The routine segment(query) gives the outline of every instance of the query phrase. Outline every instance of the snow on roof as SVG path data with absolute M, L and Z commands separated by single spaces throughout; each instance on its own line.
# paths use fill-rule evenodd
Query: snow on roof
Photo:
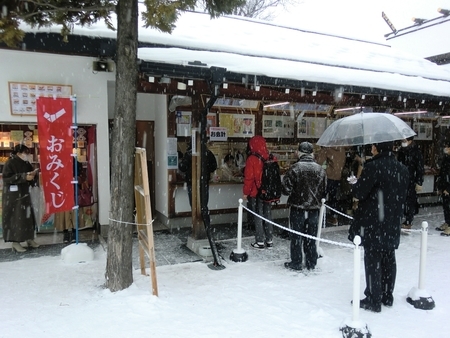
M 270 23 L 233 16 L 225 16 L 215 19 L 204 13 L 185 12 L 180 16 L 171 35 L 152 28 L 139 27 L 139 41 L 162 45 L 157 48 L 139 48 L 138 57 L 144 61 L 174 64 L 186 64 L 191 61 L 198 60 L 210 66 L 225 67 L 229 71 L 237 71 L 252 75 L 265 75 L 269 77 L 321 82 L 346 85 L 372 87 L 403 92 L 421 93 L 439 96 L 450 96 L 450 71 L 442 68 L 429 61 L 382 44 L 334 36 L 275 25 Z M 73 34 L 97 37 L 116 38 L 116 32 L 109 30 L 104 23 L 99 22 L 89 27 L 74 26 Z M 39 31 L 59 32 L 61 27 L 53 26 Z M 38 32 L 22 24 L 21 28 L 28 32 Z

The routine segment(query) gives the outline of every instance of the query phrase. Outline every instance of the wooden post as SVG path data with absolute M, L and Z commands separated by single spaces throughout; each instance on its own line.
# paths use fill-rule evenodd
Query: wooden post
M 138 237 L 141 274 L 146 275 L 145 266 L 145 253 L 149 259 L 151 281 L 152 287 L 152 294 L 158 296 L 158 292 L 156 272 L 156 264 L 154 248 L 153 225 L 151 207 L 150 195 L 147 168 L 146 150 L 142 148 L 136 148 L 135 157 L 135 169 L 134 184 L 136 211 L 136 218 Z

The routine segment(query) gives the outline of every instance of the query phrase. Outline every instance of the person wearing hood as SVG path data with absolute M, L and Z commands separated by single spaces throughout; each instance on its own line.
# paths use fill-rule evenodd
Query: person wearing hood
M 27 156 L 30 152 L 29 148 L 21 143 L 15 146 L 10 158 L 6 162 L 3 169 L 3 193 L 2 202 L 3 216 L 2 220 L 3 236 L 5 242 L 12 242 L 12 249 L 17 252 L 25 252 L 27 249 L 22 246 L 19 242 L 26 242 L 29 247 L 37 248 L 40 246 L 34 240 L 36 222 L 30 194 L 30 187 L 37 183 L 37 172 L 27 160 Z
M 424 163 L 423 156 L 418 146 L 414 141 L 414 137 L 412 136 L 402 141 L 402 147 L 399 149 L 397 159 L 408 168 L 409 174 L 409 184 L 407 188 L 406 206 L 404 212 L 405 220 L 402 224 L 402 229 L 411 229 L 417 207 L 417 192 L 422 191 L 423 178 L 424 172 Z
M 263 137 L 258 135 L 251 138 L 248 143 L 247 155 L 248 154 L 244 171 L 243 200 L 247 200 L 247 207 L 258 215 L 260 215 L 266 219 L 271 220 L 271 203 L 263 201 L 259 196 L 259 190 L 261 186 L 261 182 L 263 170 L 263 161 L 258 156 L 258 155 L 265 160 L 269 159 L 269 155 L 266 144 L 266 141 Z M 250 244 L 253 248 L 258 249 L 273 248 L 273 226 L 270 222 L 266 222 L 256 215 L 252 215 L 253 222 L 255 227 L 255 242 Z
M 282 180 L 283 194 L 289 196 L 287 202 L 290 209 L 289 219 L 292 230 L 312 236 L 316 236 L 318 230 L 319 212 L 322 204 L 321 200 L 325 198 L 327 181 L 326 173 L 320 164 L 316 163 L 314 159 L 313 148 L 312 144 L 308 142 L 302 142 L 299 146 L 297 153 L 299 160 L 289 168 Z M 309 238 L 303 238 L 303 236 L 291 233 L 291 239 L 290 250 L 291 262 L 286 262 L 284 267 L 297 271 L 302 270 L 302 248 L 305 254 L 305 265 L 308 270 L 314 269 L 317 263 L 318 254 L 317 256 L 316 240 Z
M 353 242 L 355 235 L 361 236 L 361 244 L 364 248 L 364 261 L 366 285 L 364 293 L 366 297 L 359 302 L 361 308 L 375 312 L 381 312 L 381 305 L 392 306 L 394 299 L 393 294 L 396 276 L 396 265 L 395 250 L 399 247 L 401 230 L 400 224 L 406 199 L 406 192 L 409 182 L 408 169 L 396 159 L 393 150 L 393 142 L 385 142 L 371 145 L 373 157 L 366 162 L 359 179 L 354 178 L 352 188 L 352 196 L 358 200 L 358 206 L 354 214 L 354 218 L 349 230 L 349 240 Z
M 435 230 L 442 231 L 441 235 L 446 236 L 450 236 L 450 142 L 447 141 L 444 146 L 443 152 L 444 154 L 440 168 L 437 183 L 438 191 L 442 197 L 442 204 L 444 216 L 444 223 Z

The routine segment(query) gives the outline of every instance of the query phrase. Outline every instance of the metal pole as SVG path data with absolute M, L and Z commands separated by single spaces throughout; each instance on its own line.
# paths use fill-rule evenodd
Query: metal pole
M 77 130 L 78 127 L 77 122 L 77 102 L 76 95 L 73 95 L 71 99 L 72 99 L 73 105 L 74 121 L 73 132 L 75 137 L 76 151 L 74 155 L 74 164 L 73 162 L 74 170 L 74 180 L 76 183 L 74 184 L 75 196 L 75 229 L 76 243 L 78 246 L 78 238 L 79 240 L 78 231 L 79 226 L 78 223 L 79 212 L 78 197 L 78 158 L 77 160 L 78 153 Z
M 426 263 L 427 247 L 428 227 L 428 223 L 424 220 L 421 225 L 422 229 L 421 238 L 421 252 L 420 256 L 419 277 L 419 281 L 418 288 L 422 290 L 425 289 L 425 277 Z
M 243 262 L 247 261 L 248 257 L 248 255 L 245 250 L 243 250 L 241 245 L 242 239 L 242 231 L 243 209 L 243 199 L 239 199 L 238 213 L 238 217 L 237 242 L 237 249 L 233 250 L 230 255 L 230 259 L 235 262 Z
M 243 204 L 243 199 L 239 199 L 238 216 L 237 243 L 237 251 L 240 252 L 241 250 L 242 232 L 242 225 L 243 213 L 243 209 L 242 202 Z
M 318 238 L 320 238 L 321 234 L 321 230 L 323 223 L 323 219 L 325 211 L 325 199 L 321 199 L 321 203 L 322 203 L 319 214 L 318 222 L 317 237 Z M 319 250 L 320 241 L 316 240 L 316 248 L 317 252 L 319 255 L 320 257 Z
M 360 294 L 360 268 L 361 252 L 360 248 L 361 240 L 360 236 L 355 236 L 353 243 L 355 244 L 354 253 L 354 264 L 353 287 L 353 321 L 355 322 L 359 321 Z

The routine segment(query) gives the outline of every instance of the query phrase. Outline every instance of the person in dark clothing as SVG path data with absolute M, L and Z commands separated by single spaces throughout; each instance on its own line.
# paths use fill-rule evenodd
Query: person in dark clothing
M 441 235 L 446 236 L 450 236 L 450 142 L 446 142 L 443 149 L 444 154 L 440 168 L 439 172 L 439 176 L 437 182 L 438 192 L 442 197 L 442 202 L 444 217 L 444 223 L 435 230 L 442 231 Z
M 360 308 L 376 312 L 381 312 L 381 305 L 392 306 L 394 300 L 393 295 L 396 276 L 396 266 L 395 251 L 398 247 L 400 242 L 400 224 L 406 199 L 406 191 L 409 181 L 408 169 L 396 159 L 393 153 L 393 142 L 385 142 L 372 145 L 373 158 L 366 162 L 360 177 L 352 187 L 352 193 L 354 198 L 358 199 L 358 206 L 355 212 L 353 221 L 349 230 L 349 240 L 352 241 L 357 234 L 361 237 L 361 244 L 364 248 L 364 258 L 366 287 L 364 293 L 366 297 L 360 301 Z
M 180 171 L 184 172 L 188 191 L 189 203 L 192 209 L 192 147 L 189 145 L 187 150 L 185 154 L 179 164 Z M 209 198 L 209 186 L 210 176 L 217 168 L 217 161 L 213 153 L 208 149 L 207 150 L 206 158 L 207 164 L 207 178 L 206 182 L 207 186 L 206 193 L 206 201 L 208 204 Z
M 3 216 L 2 220 L 3 236 L 5 242 L 12 242 L 12 249 L 18 252 L 25 252 L 26 248 L 22 247 L 20 242 L 27 242 L 28 247 L 36 248 L 40 246 L 34 240 L 34 234 L 36 223 L 30 193 L 30 187 L 37 183 L 37 172 L 27 160 L 27 156 L 30 152 L 29 148 L 22 144 L 19 144 L 15 146 L 10 158 L 6 162 L 3 169 L 3 187 L 2 204 Z
M 402 146 L 398 152 L 398 160 L 408 168 L 409 174 L 409 184 L 407 188 L 407 197 L 405 211 L 404 209 L 405 220 L 402 224 L 402 229 L 411 229 L 417 207 L 417 192 L 422 191 L 423 178 L 424 172 L 424 162 L 422 154 L 415 142 L 413 140 L 414 136 L 402 141 Z
M 320 164 L 315 162 L 313 154 L 313 147 L 311 143 L 307 142 L 301 142 L 297 153 L 299 160 L 291 166 L 283 178 L 282 184 L 283 188 L 283 194 L 289 196 L 287 203 L 290 208 L 290 223 L 292 230 L 313 236 L 317 235 L 321 199 L 325 197 L 327 180 L 325 171 Z M 315 240 L 291 233 L 291 243 L 290 248 L 291 262 L 286 262 L 284 267 L 294 270 L 302 270 L 302 247 L 305 254 L 305 265 L 308 270 L 314 269 L 317 263 L 318 258 L 316 244 Z

